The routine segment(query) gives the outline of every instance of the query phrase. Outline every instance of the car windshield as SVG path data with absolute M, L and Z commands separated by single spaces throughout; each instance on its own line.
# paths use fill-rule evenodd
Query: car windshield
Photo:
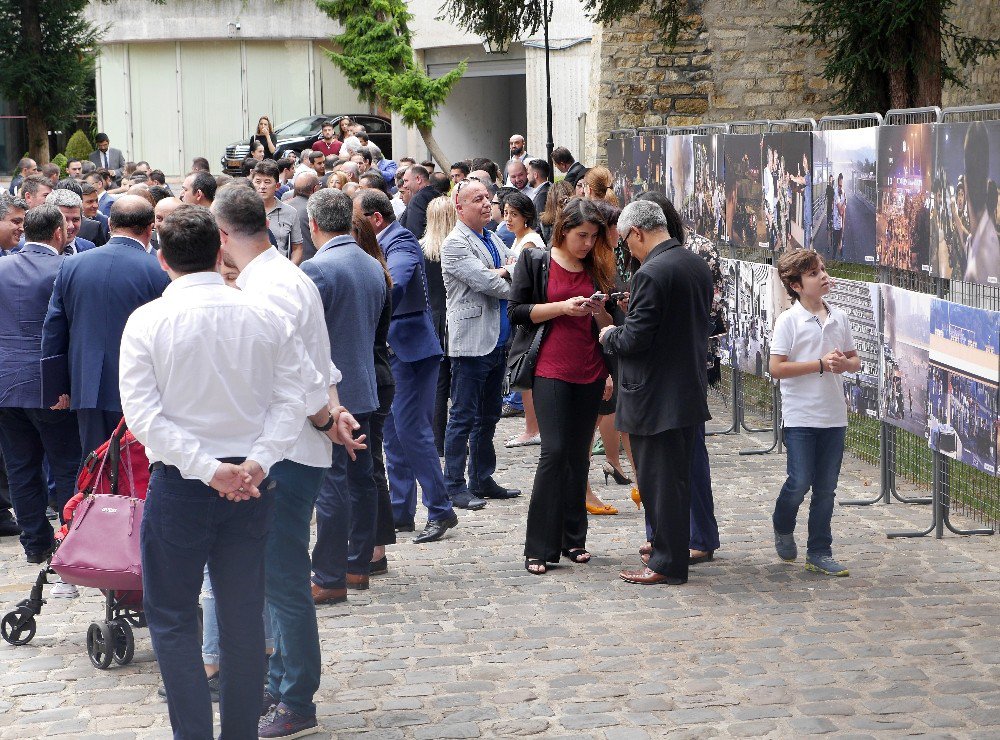
M 283 123 L 275 129 L 275 134 L 283 138 L 293 138 L 306 136 L 319 130 L 321 124 L 324 119 L 321 117 L 312 116 Z

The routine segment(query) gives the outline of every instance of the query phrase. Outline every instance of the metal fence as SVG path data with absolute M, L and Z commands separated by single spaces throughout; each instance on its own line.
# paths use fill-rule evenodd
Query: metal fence
M 841 501 L 841 505 L 868 505 L 893 502 L 931 505 L 931 524 L 925 531 L 888 533 L 889 537 L 942 536 L 946 529 L 959 534 L 992 534 L 992 528 L 961 530 L 953 525 L 948 516 L 953 510 L 989 526 L 1000 524 L 1000 475 L 989 475 L 931 449 L 924 438 L 868 416 L 849 414 L 846 449 L 859 460 L 880 469 L 879 496 L 867 501 Z M 709 392 L 726 411 L 715 419 L 709 434 L 728 434 L 744 432 L 769 434 L 770 447 L 745 451 L 741 454 L 764 454 L 782 449 L 780 395 L 774 382 L 724 366 L 721 381 Z M 809 118 L 784 121 L 742 121 L 729 124 L 670 128 L 668 134 L 753 134 L 783 131 L 820 131 L 900 124 L 1000 120 L 1000 105 L 955 108 L 942 111 L 937 107 L 889 111 L 884 119 L 878 114 L 824 117 L 818 123 Z M 858 281 L 880 283 L 932 295 L 949 301 L 983 309 L 1000 310 L 1000 287 L 933 277 L 927 274 L 889 267 L 828 261 L 827 268 L 832 276 Z M 775 253 L 765 248 L 738 248 L 729 242 L 718 243 L 720 257 L 772 265 Z M 874 203 L 874 181 L 857 188 Z M 624 138 L 635 132 L 620 131 L 612 134 Z M 820 223 L 814 207 L 814 223 Z

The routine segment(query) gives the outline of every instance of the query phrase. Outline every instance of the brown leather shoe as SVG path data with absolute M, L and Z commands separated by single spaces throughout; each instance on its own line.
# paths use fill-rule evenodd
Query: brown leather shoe
M 369 575 L 346 573 L 346 584 L 347 588 L 355 590 L 369 590 Z
M 314 583 L 311 586 L 313 600 L 315 605 L 345 603 L 347 600 L 347 592 L 346 588 L 339 588 L 329 589 L 321 587 Z
M 675 585 L 680 585 L 686 583 L 686 579 L 682 579 L 677 577 L 663 575 L 651 570 L 647 567 L 640 571 L 621 571 L 620 578 L 625 582 L 643 585 L 656 585 L 660 584 Z

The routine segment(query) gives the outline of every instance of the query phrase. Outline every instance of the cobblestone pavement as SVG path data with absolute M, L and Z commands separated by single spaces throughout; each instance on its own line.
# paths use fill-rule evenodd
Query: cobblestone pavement
M 770 508 L 783 479 L 784 455 L 738 457 L 737 451 L 760 442 L 743 435 L 709 440 L 722 542 L 716 561 L 694 567 L 690 582 L 684 587 L 638 587 L 617 580 L 621 567 L 636 565 L 643 519 L 628 500 L 628 486 L 606 486 L 596 463 L 590 481 L 622 513 L 612 517 L 591 517 L 589 547 L 596 555 L 589 566 L 565 563 L 541 578 L 524 571 L 521 553 L 527 496 L 461 515 L 461 523 L 443 542 L 414 546 L 408 534 L 390 553 L 390 572 L 344 606 L 320 607 L 324 676 L 318 700 L 320 720 L 332 737 L 463 738 L 531 735 L 607 738 L 801 737 L 818 733 L 839 737 L 1000 737 L 1000 539 L 994 537 L 888 540 L 884 531 L 926 524 L 928 507 L 897 504 L 835 510 L 835 554 L 852 569 L 850 579 L 825 578 L 777 560 L 771 545 Z M 88 590 L 79 600 L 50 600 L 39 620 L 38 634 L 29 646 L 15 648 L 0 642 L 0 739 L 63 735 L 106 739 L 168 737 L 166 706 L 157 697 L 158 676 L 146 630 L 138 631 L 135 662 L 100 672 L 87 661 L 84 636 L 89 622 L 103 612 L 100 595 Z M 26 596 L 37 567 L 25 564 L 16 540 L 0 541 L 0 603 L 5 611 Z M 530 490 L 538 447 L 501 453 L 500 482 Z M 873 498 L 878 471 L 847 460 L 839 497 Z M 520 420 L 503 420 L 498 441 L 514 433 Z

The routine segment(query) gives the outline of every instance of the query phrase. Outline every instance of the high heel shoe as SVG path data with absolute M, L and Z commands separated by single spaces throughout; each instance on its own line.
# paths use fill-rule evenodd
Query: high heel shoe
M 631 499 L 635 504 L 638 510 L 642 508 L 642 500 L 639 491 L 636 487 L 632 487 L 630 495 Z
M 613 506 L 606 504 L 599 506 L 593 504 L 587 503 L 586 508 L 587 512 L 592 515 L 616 515 L 620 512 Z
M 632 483 L 632 481 L 608 462 L 605 462 L 602 467 L 606 484 L 607 485 L 609 477 L 613 478 L 618 485 L 627 485 Z

